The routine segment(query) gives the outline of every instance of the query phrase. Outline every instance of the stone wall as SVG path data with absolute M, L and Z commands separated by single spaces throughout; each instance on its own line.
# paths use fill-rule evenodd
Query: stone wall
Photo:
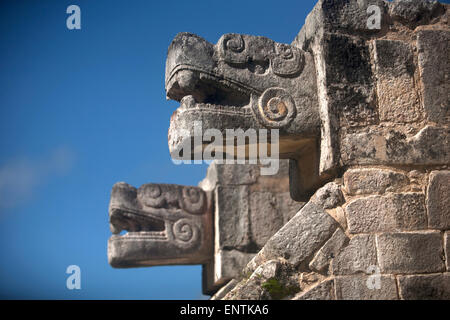
M 289 197 L 288 161 L 284 160 L 280 162 L 279 174 L 272 176 L 260 176 L 260 165 L 247 165 L 235 164 L 229 165 L 213 162 L 208 169 L 206 178 L 198 184 L 205 192 L 212 192 L 214 196 L 214 228 L 215 232 L 213 261 L 203 266 L 203 289 L 205 293 L 214 292 L 232 278 L 241 276 L 243 268 L 277 231 L 294 216 L 304 203 L 294 201 Z
M 421 171 L 417 170 L 406 171 L 398 169 L 380 168 L 354 168 L 346 171 L 342 179 L 329 183 L 319 190 L 307 204 L 280 230 L 272 237 L 258 254 L 247 266 L 244 272 L 246 276 L 226 295 L 227 299 L 258 299 L 273 298 L 273 289 L 268 284 L 275 281 L 285 290 L 283 298 L 306 299 L 450 299 L 449 239 L 450 207 L 448 203 L 450 188 L 450 170 Z
M 449 6 L 430 1 L 372 1 L 381 8 L 383 19 L 379 30 L 366 30 L 366 1 L 332 1 L 320 0 L 313 10 L 293 44 L 312 53 L 316 63 L 322 124 L 320 172 L 333 172 L 335 179 L 319 189 L 305 206 L 273 236 L 245 268 L 241 277 L 231 282 L 217 294 L 218 298 L 237 299 L 450 299 L 449 239 L 450 221 L 450 180 L 449 97 L 450 51 Z

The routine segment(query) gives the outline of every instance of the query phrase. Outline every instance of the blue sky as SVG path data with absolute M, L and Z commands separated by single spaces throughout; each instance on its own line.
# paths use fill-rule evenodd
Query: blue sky
M 176 102 L 165 100 L 164 71 L 167 48 L 176 33 L 186 31 L 196 33 L 215 43 L 223 33 L 233 32 L 266 36 L 280 42 L 290 43 L 303 25 L 306 16 L 314 6 L 316 0 L 270 1 L 144 1 L 62 0 L 49 1 L 1 0 L 0 5 L 0 246 L 2 260 L 0 266 L 0 298 L 47 299 L 201 299 L 201 266 L 180 266 L 131 269 L 112 269 L 107 262 L 107 240 L 110 235 L 108 220 L 109 193 L 114 182 L 125 181 L 136 186 L 151 182 L 159 182 L 195 185 L 205 176 L 206 165 L 175 165 L 171 162 L 167 145 L 167 133 L 170 116 L 177 106 Z M 80 5 L 82 30 L 66 29 L 66 8 L 72 4 Z M 81 267 L 81 290 L 67 290 L 66 285 L 66 267 L 73 264 Z

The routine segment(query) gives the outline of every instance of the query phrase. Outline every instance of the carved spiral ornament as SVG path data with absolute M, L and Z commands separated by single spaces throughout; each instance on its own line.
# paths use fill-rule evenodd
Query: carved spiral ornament
M 291 46 L 284 44 L 279 44 L 278 46 L 279 54 L 282 58 L 286 60 L 291 59 L 294 57 L 293 52 Z
M 242 52 L 244 49 L 244 43 L 243 39 L 241 35 L 232 34 L 229 34 L 224 38 L 224 42 L 225 48 L 234 52 L 239 53 L 237 52 Z
M 242 35 L 233 33 L 229 33 L 222 36 L 219 42 L 219 54 L 222 59 L 228 63 L 237 64 L 243 64 L 247 62 L 247 57 L 245 53 L 245 43 Z
M 305 62 L 305 58 L 303 52 L 299 49 L 295 47 L 291 46 L 287 44 L 275 43 L 275 55 L 271 61 L 272 69 L 275 74 L 284 77 L 290 77 L 298 74 L 302 72 Z
M 161 187 L 157 184 L 147 184 L 142 191 L 138 195 L 140 199 L 146 206 L 153 207 L 160 207 L 164 205 L 165 201 Z
M 201 214 L 203 211 L 203 209 L 205 201 L 205 196 L 203 191 L 198 188 L 192 187 L 186 187 L 182 189 L 182 205 L 183 209 L 192 214 Z
M 289 125 L 296 115 L 296 107 L 293 98 L 283 88 L 270 88 L 265 90 L 259 99 L 258 105 L 253 107 L 255 113 L 258 119 L 265 127 L 272 128 L 281 128 Z
M 173 226 L 173 230 L 174 238 L 183 242 L 193 242 L 197 240 L 199 235 L 199 231 L 197 226 L 187 219 L 181 219 L 177 221 L 176 221 Z

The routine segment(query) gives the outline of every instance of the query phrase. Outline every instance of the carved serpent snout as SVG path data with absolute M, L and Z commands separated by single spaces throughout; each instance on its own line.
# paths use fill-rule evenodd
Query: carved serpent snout
M 184 186 L 167 184 L 146 184 L 137 189 L 125 183 L 116 183 L 112 191 L 109 211 L 110 219 L 110 227 L 113 234 L 108 243 L 108 256 L 110 264 L 114 267 L 128 267 L 191 263 L 201 263 L 211 258 L 212 238 L 212 217 L 210 196 L 201 189 L 197 187 Z M 122 230 L 128 233 L 120 234 Z
M 279 159 L 292 159 L 296 161 L 290 176 L 297 181 L 293 190 L 300 190 L 306 195 L 323 182 L 318 179 L 318 148 L 321 124 L 317 90 L 316 69 L 313 56 L 297 47 L 287 44 L 278 43 L 265 37 L 235 34 L 224 34 L 215 45 L 196 35 L 188 33 L 179 33 L 169 46 L 166 64 L 166 94 L 168 98 L 180 101 L 180 106 L 171 117 L 168 139 L 170 153 L 175 160 L 186 160 L 184 151 L 196 159 L 206 157 L 203 152 L 208 146 L 208 138 L 211 134 L 211 129 L 225 140 L 232 140 L 230 131 L 239 129 L 248 132 L 262 129 L 279 130 L 279 145 L 275 140 L 270 143 L 279 146 Z M 264 141 L 256 143 L 264 147 Z M 249 147 L 250 143 L 245 142 L 245 148 Z M 304 200 L 296 195 L 295 200 Z M 200 141 L 201 145 L 195 145 L 195 141 Z
M 215 45 L 194 34 L 180 32 L 169 46 L 166 64 L 166 93 L 168 98 L 181 102 L 182 109 L 173 117 L 175 122 L 182 113 L 191 113 L 201 109 L 208 126 L 216 125 L 214 113 L 221 114 L 222 123 L 236 122 L 235 115 L 246 119 L 235 125 L 241 128 L 277 128 L 294 133 L 317 133 L 320 126 L 318 112 L 314 103 L 316 95 L 315 70 L 313 60 L 310 55 L 299 48 L 287 44 L 279 43 L 265 37 L 245 35 L 231 33 L 223 35 Z M 216 129 L 223 130 L 223 124 L 217 123 Z M 179 122 L 183 126 L 183 118 Z M 305 116 L 297 117 L 298 113 Z
M 287 140 L 290 145 L 292 140 L 311 139 L 318 139 L 320 135 L 320 121 L 317 98 L 315 65 L 311 54 L 291 45 L 279 43 L 264 37 L 237 34 L 233 33 L 223 35 L 215 45 L 196 35 L 188 33 L 179 33 L 169 46 L 166 64 L 166 93 L 168 98 L 180 101 L 180 106 L 172 115 L 169 132 L 169 149 L 173 155 L 183 148 L 187 131 L 190 137 L 194 137 L 199 132 L 194 130 L 194 121 L 202 121 L 202 137 L 208 129 L 217 129 L 225 136 L 227 129 L 280 129 L 280 140 Z M 285 158 L 290 157 L 280 149 L 280 157 Z

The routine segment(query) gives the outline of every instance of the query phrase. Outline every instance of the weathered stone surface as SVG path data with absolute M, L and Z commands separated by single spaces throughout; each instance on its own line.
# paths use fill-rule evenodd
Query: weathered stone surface
M 378 118 L 376 110 L 373 74 L 371 67 L 369 49 L 368 45 L 363 41 L 342 35 L 334 34 L 325 34 L 324 37 L 325 68 L 326 72 L 327 90 L 330 111 L 335 115 L 340 122 L 341 126 L 357 126 L 373 124 L 377 122 Z
M 261 284 L 259 281 L 251 279 L 253 280 L 242 281 L 238 283 L 235 287 L 222 298 L 222 300 L 268 300 L 271 298 L 266 291 L 261 288 Z
M 320 133 L 319 113 L 316 107 L 317 95 L 315 76 L 315 65 L 311 54 L 293 46 L 276 42 L 264 37 L 230 33 L 222 36 L 215 45 L 196 35 L 188 33 L 179 33 L 169 46 L 166 64 L 166 97 L 181 102 L 180 106 L 172 116 L 169 131 L 169 148 L 173 158 L 179 158 L 179 152 L 192 137 L 199 138 L 204 137 L 207 129 L 214 129 L 223 136 L 228 136 L 227 129 L 241 128 L 244 132 L 249 129 L 272 128 L 280 129 L 280 154 L 293 150 L 283 150 L 283 140 L 291 133 L 297 133 L 297 148 L 306 137 Z M 273 98 L 277 98 L 281 104 L 267 104 Z M 196 130 L 194 121 L 202 121 L 202 127 Z M 252 94 L 256 99 L 249 100 Z
M 341 208 L 343 207 L 335 207 L 337 208 L 327 210 L 328 213 L 339 223 L 343 230 L 347 230 L 347 220 L 346 218 L 344 209 Z
M 234 279 L 233 279 L 230 281 L 224 286 L 217 291 L 210 299 L 211 300 L 220 300 L 225 297 L 225 295 L 233 289 L 238 283 L 238 281 Z
M 304 271 L 306 272 L 301 272 L 297 274 L 297 278 L 299 282 L 301 291 L 305 292 L 317 284 L 325 280 L 326 276 L 322 274 L 314 272 L 315 271 L 309 272 L 311 271 Z
M 272 175 L 262 175 L 258 172 L 257 181 L 251 185 L 251 192 L 261 191 L 265 191 L 275 193 L 283 193 L 289 191 L 289 160 L 279 159 L 279 168 L 277 173 Z M 263 167 L 261 164 L 256 165 L 260 168 Z
M 224 297 L 224 300 L 240 300 L 255 299 L 259 300 L 274 299 L 282 299 L 296 294 L 300 289 L 294 275 L 294 269 L 292 265 L 282 260 L 277 259 L 275 260 L 269 260 L 258 267 L 248 279 L 244 279 L 232 290 Z
M 422 30 L 417 33 L 417 42 L 419 53 L 419 67 L 421 72 L 423 91 L 423 106 L 429 120 L 438 123 L 449 123 L 450 115 L 449 107 L 450 105 L 450 83 L 449 79 L 450 69 L 450 63 L 449 59 L 450 53 L 450 32 L 447 30 Z
M 311 199 L 311 201 L 324 208 L 324 209 L 328 209 L 337 207 L 345 202 L 344 197 L 342 193 L 340 185 L 334 182 L 330 182 L 318 190 Z
M 407 300 L 450 300 L 450 273 L 445 273 L 424 275 L 414 275 L 398 276 L 400 298 Z
M 289 165 L 287 160 L 279 159 L 279 169 L 277 174 L 269 176 L 261 176 L 260 173 L 262 164 L 226 164 L 213 161 L 208 168 L 206 176 L 199 184 L 199 187 L 206 191 L 211 191 L 218 185 L 226 186 L 247 185 L 252 185 L 252 190 L 265 191 L 269 191 L 274 193 L 285 192 L 289 191 L 288 178 L 288 171 Z
M 403 22 L 407 22 L 417 24 L 421 24 L 426 23 L 434 16 L 438 14 L 443 11 L 443 7 L 438 1 L 432 0 L 395 0 L 389 4 L 389 12 L 392 17 L 398 19 Z
M 427 220 L 425 208 L 425 198 L 423 194 L 417 193 L 402 193 L 398 194 L 391 194 L 383 196 L 375 195 L 357 199 L 349 203 L 345 208 L 347 215 L 349 231 L 352 233 L 365 233 L 425 229 L 427 226 Z
M 329 264 L 330 260 L 336 256 L 341 248 L 348 242 L 348 238 L 342 230 L 341 228 L 338 228 L 328 241 L 320 248 L 309 265 L 310 269 L 320 272 Z
M 344 174 L 344 180 L 345 192 L 350 195 L 371 194 L 377 193 L 382 194 L 387 191 L 392 191 L 400 188 L 408 184 L 408 177 L 404 174 L 390 170 L 374 168 L 365 168 L 363 169 L 349 169 Z
M 213 231 L 210 196 L 199 188 L 184 186 L 164 184 L 146 184 L 137 189 L 125 183 L 118 183 L 113 186 L 109 208 L 110 227 L 113 235 L 108 242 L 108 260 L 112 267 L 123 268 L 175 264 L 200 264 L 205 263 L 211 259 L 213 252 Z M 122 230 L 129 231 L 124 235 L 119 235 Z
M 284 225 L 283 214 L 279 208 L 278 200 L 275 194 L 268 192 L 254 192 L 250 194 L 250 220 L 252 239 L 259 248 L 262 248 L 269 239 L 273 235 Z
M 268 260 L 265 255 L 264 253 L 265 247 L 263 247 L 249 262 L 245 267 L 242 272 L 245 275 L 250 275 L 261 265 Z
M 201 188 L 208 191 L 212 190 L 219 184 L 223 186 L 230 185 L 246 185 L 256 183 L 257 180 L 260 173 L 259 166 L 255 165 L 245 164 L 235 164 L 231 165 L 221 164 L 216 161 L 213 161 L 208 168 L 206 177 L 198 184 Z
M 368 16 L 367 9 L 370 4 L 376 5 L 380 8 L 382 20 L 381 27 L 386 26 L 387 10 L 387 3 L 380 0 L 369 1 L 365 0 L 359 1 L 353 0 L 347 1 L 319 0 L 311 13 L 307 16 L 305 24 L 296 38 L 293 43 L 306 50 L 312 39 L 322 30 L 326 32 L 351 33 L 361 32 L 370 33 L 375 33 L 381 31 L 376 29 L 372 30 L 368 29 L 367 24 Z
M 303 202 L 294 201 L 291 197 L 289 192 L 285 192 L 287 193 L 282 193 L 277 195 L 278 206 L 280 211 L 283 216 L 283 224 L 285 224 L 291 219 L 295 216 L 295 214 L 306 204 Z
M 389 233 L 377 235 L 378 261 L 380 268 L 383 273 L 408 273 L 406 274 L 426 272 L 426 273 L 443 271 L 445 267 L 442 256 L 443 252 L 442 236 L 440 232 L 434 231 L 422 231 L 424 232 L 404 233 Z
M 204 292 L 213 293 L 231 278 L 241 277 L 243 269 L 256 252 L 261 249 L 269 238 L 277 231 L 302 207 L 303 203 L 296 202 L 289 197 L 288 176 L 288 160 L 280 160 L 280 169 L 276 175 L 270 176 L 260 176 L 260 165 L 220 164 L 215 161 L 210 166 L 206 177 L 199 185 L 205 190 L 215 193 L 214 200 L 215 230 L 214 259 L 209 263 L 203 266 L 203 280 Z
M 371 235 L 355 235 L 350 241 L 347 247 L 343 248 L 337 256 L 332 260 L 331 267 L 332 273 L 335 275 L 348 275 L 358 273 L 364 273 L 371 274 L 370 268 L 377 265 L 377 256 L 375 244 L 375 236 Z
M 171 158 L 178 160 L 190 160 L 193 154 L 195 159 L 220 159 L 224 153 L 234 158 L 234 147 L 243 151 L 247 147 L 260 145 L 265 148 L 266 142 L 260 129 L 278 129 L 269 131 L 271 139 L 279 136 L 279 144 L 272 141 L 271 145 L 277 146 L 282 159 L 312 155 L 304 145 L 316 146 L 320 133 L 320 118 L 317 106 L 317 86 L 315 65 L 312 54 L 290 45 L 279 43 L 264 37 L 231 33 L 223 35 L 215 45 L 196 35 L 188 33 L 179 33 L 169 46 L 166 63 L 166 97 L 180 102 L 180 107 L 172 114 L 168 136 Z M 299 171 L 298 182 L 306 190 L 312 194 L 316 186 L 310 186 L 311 181 L 320 180 L 319 173 L 311 170 Z M 275 169 L 279 157 L 272 153 L 270 167 Z M 223 151 L 222 146 L 225 140 L 232 143 L 233 147 Z M 261 168 L 261 175 L 274 173 L 269 169 Z M 267 160 L 268 156 L 260 153 L 257 157 L 261 160 Z M 315 179 L 308 179 L 302 175 L 313 175 Z M 245 153 L 244 158 L 251 157 Z
M 220 250 L 214 254 L 214 281 L 218 283 L 222 283 L 229 279 L 240 277 L 242 270 L 247 264 L 254 256 L 254 253 L 249 253 L 243 252 L 236 250 Z
M 338 223 L 318 206 L 310 202 L 304 206 L 301 210 L 268 241 L 264 247 L 264 254 L 267 259 L 282 257 L 286 259 L 291 263 L 296 266 L 304 262 L 329 239 L 337 227 Z
M 447 171 L 434 171 L 430 173 L 429 179 L 429 183 L 427 191 L 427 204 L 429 227 L 431 228 L 447 230 L 450 229 L 450 171 L 446 170 Z
M 450 271 L 450 231 L 446 231 L 448 232 L 445 232 L 444 240 L 445 254 L 447 271 Z
M 355 275 L 353 276 L 335 277 L 336 295 L 337 299 L 350 300 L 394 300 L 398 299 L 397 289 L 394 276 L 388 275 L 379 275 L 379 287 L 374 286 L 375 280 L 372 276 Z
M 292 300 L 335 300 L 334 285 L 334 280 L 330 279 L 332 280 L 326 280 L 318 284 L 313 287 L 308 289 L 307 291 L 298 293 Z
M 403 133 L 392 129 L 385 132 L 381 131 L 377 132 L 364 132 L 348 134 L 341 140 L 341 155 L 343 163 L 356 165 L 383 164 L 398 164 L 411 165 L 426 164 L 430 165 L 437 164 L 447 164 L 450 160 L 450 130 L 443 127 L 427 126 L 422 129 L 414 136 L 408 137 Z
M 216 248 L 223 249 L 231 248 L 236 249 L 243 249 L 250 244 L 249 208 L 248 191 L 248 186 L 217 186 L 215 194 L 215 199 L 216 205 L 215 210 L 216 228 Z
M 296 202 L 289 197 L 289 192 L 277 193 L 263 190 L 271 189 L 266 187 L 259 182 L 249 186 L 227 186 L 218 185 L 216 191 L 216 212 L 218 239 L 218 244 L 220 248 L 236 248 L 242 250 L 255 252 L 262 248 L 270 237 L 276 233 L 292 216 L 296 214 L 303 204 Z M 258 188 L 250 189 L 257 186 Z
M 388 121 L 398 123 L 405 123 L 414 121 L 421 118 L 418 94 L 415 89 L 414 77 L 415 69 L 413 51 L 413 47 L 407 43 L 401 41 L 387 40 L 374 40 L 375 58 L 375 63 L 377 75 L 377 85 L 379 112 L 380 121 Z

